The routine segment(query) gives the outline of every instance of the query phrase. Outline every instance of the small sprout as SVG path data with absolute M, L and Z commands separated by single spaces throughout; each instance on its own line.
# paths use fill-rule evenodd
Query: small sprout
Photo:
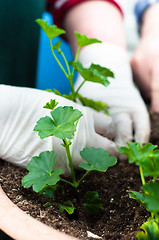
M 63 204 L 59 204 L 60 211 L 63 211 L 61 212 L 66 211 L 69 215 L 73 214 L 75 209 L 76 209 L 72 202 L 68 200 L 69 201 L 65 201 Z
M 101 199 L 100 198 L 98 193 L 94 191 L 90 191 L 86 192 L 86 193 L 83 198 L 83 205 L 86 210 L 91 213 L 95 215 L 98 215 L 103 205 L 103 203 Z
M 45 106 L 42 107 L 44 108 L 48 108 L 46 109 L 54 110 L 54 108 L 58 105 L 58 101 L 57 103 L 56 100 L 51 99 L 49 103 L 48 101 Z

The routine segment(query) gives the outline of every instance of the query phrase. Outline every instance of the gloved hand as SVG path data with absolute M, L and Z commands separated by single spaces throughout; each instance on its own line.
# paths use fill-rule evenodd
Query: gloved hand
M 64 98 L 48 92 L 29 88 L 15 87 L 4 85 L 0 85 L 0 115 L 1 113 L 0 122 L 0 158 L 22 167 L 26 166 L 33 156 L 38 156 L 41 151 L 54 150 L 57 156 L 57 162 L 56 167 L 64 169 L 66 175 L 70 173 L 70 169 L 68 163 L 64 147 L 61 144 L 62 140 L 52 136 L 41 140 L 37 132 L 33 131 L 37 121 L 42 117 L 46 116 L 50 116 L 50 112 L 48 109 L 44 109 L 43 106 L 52 99 L 56 99 L 57 102 L 59 102 L 58 106 L 73 106 L 75 109 L 79 109 L 83 114 L 79 121 L 73 142 L 70 147 L 72 157 L 75 168 L 77 168 L 82 161 L 79 152 L 85 147 L 100 147 L 109 151 L 111 155 L 116 155 L 117 146 L 110 140 L 103 136 L 113 135 L 113 130 L 111 118 L 103 114 L 99 114 L 90 109 L 77 104 Z
M 132 74 L 126 51 L 116 45 L 108 43 L 104 43 L 100 44 L 93 44 L 83 48 L 80 53 L 78 61 L 81 62 L 84 67 L 88 68 L 92 63 L 101 65 L 102 67 L 106 67 L 113 71 L 115 75 L 115 79 L 110 79 L 110 84 L 107 88 L 100 84 L 90 82 L 86 82 L 79 91 L 81 95 L 96 100 L 100 100 L 107 103 L 109 107 L 110 115 L 115 125 L 115 143 L 119 146 L 125 145 L 127 141 L 131 142 L 133 139 L 138 142 L 142 144 L 148 141 L 150 133 L 150 126 L 149 115 L 147 111 L 146 107 L 142 99 L 138 90 L 133 83 Z M 79 76 L 75 85 L 76 90 L 82 81 L 82 77 Z

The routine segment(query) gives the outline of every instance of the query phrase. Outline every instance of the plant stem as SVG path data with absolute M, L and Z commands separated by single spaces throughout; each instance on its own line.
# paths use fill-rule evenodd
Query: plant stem
M 68 158 L 69 164 L 71 171 L 72 178 L 74 187 L 76 187 L 77 183 L 74 170 L 72 159 L 70 152 L 69 145 L 66 139 L 67 138 L 63 139 L 64 147 L 65 145 L 66 153 Z
M 71 89 L 73 98 L 73 101 L 76 102 L 76 98 L 75 93 L 73 81 L 73 76 L 71 73 L 68 77 L 70 84 Z
M 68 71 L 68 75 L 70 75 L 71 74 L 68 62 L 63 52 L 61 52 L 61 54 L 64 60 Z
M 60 178 L 60 180 L 72 186 L 73 187 L 75 187 L 74 184 L 64 179 Z
M 80 48 L 81 47 L 78 47 L 75 57 L 74 62 L 77 62 L 79 54 Z M 73 67 L 72 74 L 74 76 L 75 67 L 74 69 Z
M 80 48 L 79 46 L 78 48 L 75 56 L 75 60 L 73 61 L 77 62 L 79 54 Z
M 75 96 L 76 96 L 80 89 L 84 84 L 86 81 L 85 79 L 80 85 L 77 90 L 76 89 Z
M 143 185 L 145 185 L 146 182 L 145 181 L 143 170 L 141 166 L 139 166 L 140 174 L 141 180 Z
M 155 217 L 155 216 L 154 212 L 151 212 L 151 218 L 154 219 Z
M 156 178 L 158 177 L 153 177 L 153 182 L 156 182 Z
M 87 171 L 81 178 L 78 182 L 78 187 L 80 184 L 83 180 L 91 171 Z
M 68 72 L 68 73 L 67 77 L 70 83 L 70 85 L 73 96 L 75 95 L 74 87 L 73 80 L 73 75 L 71 74 L 69 65 L 67 60 L 63 52 L 61 52 L 61 54 L 65 62 Z M 74 100 L 77 100 L 75 98 L 74 96 Z
M 155 213 L 155 219 L 159 224 L 159 214 L 157 213 Z
M 67 78 L 68 78 L 68 75 L 60 62 L 56 56 L 53 50 L 52 41 L 50 38 L 50 43 L 51 51 L 55 59 L 62 70 Z

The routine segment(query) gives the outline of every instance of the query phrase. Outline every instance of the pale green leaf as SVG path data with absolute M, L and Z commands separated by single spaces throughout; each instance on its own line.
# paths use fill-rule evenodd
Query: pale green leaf
M 59 40 L 56 44 L 51 47 L 54 49 L 55 49 L 59 50 L 61 45 L 61 40 Z
M 81 47 L 96 43 L 101 43 L 101 41 L 97 39 L 93 38 L 89 38 L 85 35 L 81 35 L 81 34 L 75 31 L 75 35 L 77 40 L 78 45 L 81 49 Z
M 49 25 L 45 20 L 41 19 L 36 19 L 35 21 L 37 22 L 44 31 L 49 38 L 50 40 L 56 37 L 61 35 L 62 34 L 66 33 L 65 32 L 64 30 L 59 28 L 55 25 Z

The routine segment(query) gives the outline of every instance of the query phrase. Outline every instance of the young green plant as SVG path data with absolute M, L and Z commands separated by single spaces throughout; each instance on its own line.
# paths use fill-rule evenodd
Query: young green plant
M 48 116 L 40 118 L 35 127 L 34 130 L 37 131 L 41 139 L 52 136 L 56 137 L 62 140 L 62 144 L 65 149 L 69 165 L 71 171 L 72 181 L 67 180 L 61 176 L 64 172 L 63 169 L 55 169 L 56 159 L 56 155 L 54 151 L 47 151 L 43 152 L 38 156 L 33 157 L 27 166 L 27 170 L 30 172 L 22 179 L 22 184 L 26 189 L 32 186 L 34 191 L 39 193 L 43 192 L 48 193 L 56 191 L 56 186 L 59 181 L 65 182 L 70 185 L 76 189 L 82 181 L 90 172 L 95 171 L 106 172 L 108 168 L 115 165 L 117 161 L 116 157 L 109 156 L 109 154 L 106 150 L 99 148 L 98 149 L 90 147 L 91 148 L 84 148 L 80 153 L 81 157 L 85 160 L 85 163 L 82 163 L 78 166 L 86 172 L 82 176 L 78 181 L 76 178 L 75 171 L 73 165 L 73 160 L 71 156 L 70 149 L 78 121 L 82 117 L 82 113 L 78 110 L 70 106 L 58 107 L 56 108 L 57 104 L 56 100 L 52 100 L 43 107 L 50 109 L 51 118 Z M 90 211 L 92 205 L 92 211 L 97 212 L 101 206 L 101 201 L 97 193 L 93 192 L 94 193 L 90 192 L 85 196 L 84 207 Z M 94 199 L 95 204 L 87 202 L 90 199 Z M 74 208 L 74 205 L 70 206 L 70 201 L 69 204 L 69 209 L 70 207 Z
M 28 173 L 22 180 L 22 185 L 27 188 L 32 186 L 34 191 L 40 193 L 44 193 L 48 196 L 52 197 L 58 186 L 58 182 L 61 181 L 70 185 L 76 189 L 83 180 L 90 172 L 95 171 L 106 172 L 108 168 L 115 165 L 117 161 L 116 157 L 111 157 L 108 152 L 100 148 L 97 149 L 93 148 L 85 148 L 80 152 L 81 158 L 86 161 L 78 166 L 82 169 L 86 171 L 81 178 L 77 181 L 73 164 L 73 160 L 71 156 L 70 149 L 79 119 L 82 117 L 82 113 L 78 110 L 68 106 L 56 108 L 57 104 L 56 100 L 52 100 L 43 107 L 51 110 L 51 117 L 47 116 L 40 119 L 33 130 L 37 131 L 41 139 L 52 136 L 61 139 L 62 145 L 65 149 L 72 177 L 72 181 L 67 180 L 61 175 L 64 173 L 63 169 L 55 169 L 56 159 L 56 155 L 54 151 L 47 151 L 43 152 L 38 156 L 33 157 L 27 167 Z M 92 63 L 89 68 L 85 68 L 77 61 L 81 47 L 96 43 L 100 43 L 100 40 L 89 38 L 85 35 L 82 35 L 76 32 L 75 33 L 78 45 L 77 53 L 76 53 L 74 61 L 68 62 L 61 48 L 61 41 L 59 41 L 53 45 L 52 43 L 52 39 L 65 33 L 65 30 L 59 28 L 55 25 L 52 26 L 47 24 L 47 22 L 41 19 L 37 19 L 36 21 L 41 27 L 49 38 L 51 50 L 52 54 L 68 80 L 70 84 L 71 92 L 69 95 L 63 94 L 65 95 L 60 94 L 56 89 L 53 93 L 69 99 L 75 102 L 79 99 L 83 106 L 88 106 L 98 111 L 102 111 L 108 114 L 107 104 L 99 101 L 95 101 L 84 97 L 79 94 L 79 91 L 86 81 L 102 84 L 106 87 L 110 84 L 108 78 L 114 78 L 114 74 L 108 69 Z M 88 191 L 83 198 L 83 206 L 90 212 L 97 213 L 102 206 L 102 202 L 97 192 L 92 191 Z M 61 211 L 66 210 L 69 214 L 74 212 L 74 208 L 73 203 L 69 200 L 62 204 L 54 203 L 60 206 Z M 73 82 L 75 70 L 82 76 L 83 81 L 76 91 Z M 57 56 L 61 55 L 64 61 L 64 66 Z
M 158 179 L 159 175 L 159 150 L 155 149 L 159 146 L 149 143 L 145 144 L 142 148 L 140 144 L 141 143 L 133 142 L 131 143 L 127 143 L 128 147 L 123 147 L 119 148 L 119 152 L 120 152 L 128 156 L 129 163 L 135 163 L 139 168 L 142 185 L 141 188 L 142 192 L 130 191 L 126 191 L 129 193 L 129 197 L 136 200 L 138 202 L 151 213 L 151 217 L 141 226 L 142 231 L 137 233 L 137 239 L 140 240 L 155 240 L 159 239 L 159 183 Z M 152 180 L 146 181 L 147 177 Z
M 66 77 L 69 81 L 71 90 L 70 94 L 65 94 L 63 95 L 58 92 L 60 91 L 54 90 L 55 91 L 53 92 L 57 94 L 67 98 L 75 102 L 79 99 L 82 104 L 82 105 L 90 107 L 96 110 L 97 111 L 104 111 L 107 115 L 108 113 L 108 108 L 106 103 L 99 101 L 95 101 L 82 96 L 79 92 L 79 91 L 86 81 L 88 81 L 101 84 L 107 87 L 110 83 L 108 79 L 109 78 L 114 78 L 114 75 L 112 71 L 107 68 L 92 63 L 90 67 L 88 68 L 84 68 L 80 62 L 78 62 L 79 53 L 81 48 L 88 45 L 96 43 L 100 43 L 102 42 L 97 39 L 93 38 L 89 38 L 85 35 L 82 35 L 75 31 L 75 35 L 77 40 L 78 48 L 75 57 L 74 61 L 70 62 L 68 62 L 63 51 L 61 49 L 61 40 L 59 40 L 56 44 L 52 45 L 52 39 L 53 39 L 66 33 L 65 32 L 64 30 L 59 28 L 55 25 L 50 25 L 45 21 L 41 19 L 37 19 L 36 21 L 44 31 L 48 37 L 50 42 L 50 46 L 52 54 L 58 64 Z M 73 82 L 75 70 L 82 76 L 83 80 L 83 81 L 76 91 Z M 60 60 L 59 55 L 61 55 L 64 63 L 63 64 Z

